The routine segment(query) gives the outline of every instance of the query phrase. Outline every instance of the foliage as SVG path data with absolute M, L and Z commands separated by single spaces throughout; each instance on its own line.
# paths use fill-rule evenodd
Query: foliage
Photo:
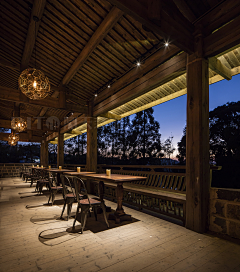
M 240 101 L 236 102 L 232 102 L 218 107 L 209 113 L 209 137 L 210 151 L 209 158 L 210 162 L 216 163 L 218 165 L 222 166 L 222 171 L 216 171 L 212 186 L 223 187 L 240 188 L 239 175 L 240 177 L 240 171 L 239 167 L 240 163 Z M 181 163 L 185 161 L 186 157 L 186 129 L 185 127 L 183 136 L 181 140 L 178 144 L 178 149 L 179 153 L 178 158 Z

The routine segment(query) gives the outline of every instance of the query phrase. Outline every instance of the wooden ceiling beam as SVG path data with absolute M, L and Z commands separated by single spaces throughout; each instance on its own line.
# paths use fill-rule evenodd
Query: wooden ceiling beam
M 172 45 L 167 48 L 162 48 L 153 54 L 148 58 L 145 61 L 139 68 L 135 67 L 122 77 L 111 85 L 111 89 L 107 88 L 98 95 L 94 100 L 95 105 L 101 102 L 107 98 L 111 96 L 118 91 L 136 80 L 140 78 L 145 74 L 146 74 L 153 69 L 157 67 L 168 60 L 173 57 L 180 52 L 179 48 L 178 48 L 173 45 Z
M 145 75 L 126 87 L 122 89 L 118 92 L 95 106 L 94 107 L 94 116 L 98 116 L 107 111 L 110 111 L 119 106 L 130 101 L 135 98 L 143 94 L 148 92 L 157 87 L 179 76 L 186 72 L 186 64 L 187 54 L 183 53 L 178 55 L 161 65 L 157 68 Z
M 83 113 L 87 113 L 88 109 L 88 107 L 70 103 L 66 103 L 65 107 L 61 108 L 59 104 L 59 99 L 51 97 L 52 98 L 46 98 L 42 100 L 32 100 L 28 98 L 24 95 L 18 90 L 1 86 L 0 87 L 0 99 L 3 100 L 9 101 L 16 102 L 33 105 L 43 106 L 49 108 L 59 109 L 63 110 L 76 112 Z
M 121 120 L 121 116 L 116 114 L 110 113 L 112 112 L 106 112 L 108 113 L 103 113 L 100 115 L 98 116 L 100 117 L 109 118 L 107 119 Z
M 174 44 L 181 49 L 190 54 L 194 51 L 193 37 L 192 32 L 193 34 L 194 29 L 193 25 L 181 16 L 179 14 L 176 10 L 172 10 L 171 16 L 169 13 L 169 7 L 167 7 L 166 1 L 162 1 L 163 6 L 162 4 L 161 20 L 153 20 L 149 19 L 148 14 L 145 10 L 148 10 L 148 1 L 144 0 L 140 2 L 136 0 L 107 0 L 112 4 L 116 6 L 124 12 L 134 18 L 138 21 L 144 26 L 148 29 L 158 34 L 163 37 L 163 39 Z M 175 5 L 171 0 L 172 8 Z
M 209 58 L 209 68 L 210 68 L 215 72 L 220 75 L 224 78 L 231 81 L 232 77 L 231 69 L 227 68 L 220 60 L 215 57 L 211 57 L 213 58 Z
M 44 132 L 42 133 L 49 131 L 47 132 L 55 131 L 58 129 L 54 129 L 52 130 L 45 125 L 46 124 L 41 125 L 41 127 L 40 127 L 37 125 L 32 125 L 32 123 L 29 127 L 29 123 L 26 130 L 29 131 L 36 131 L 41 132 L 39 131 Z M 11 129 L 11 120 L 0 119 L 0 127 L 2 128 Z M 26 120 L 26 118 L 22 118 L 25 120 Z
M 87 44 L 83 49 L 69 70 L 64 77 L 62 81 L 62 85 L 67 85 L 82 66 L 87 60 L 91 54 L 100 43 L 114 26 L 124 13 L 122 11 L 115 7 L 113 7 L 111 11 L 108 14 L 95 32 L 90 39 Z
M 24 49 L 22 58 L 21 63 L 21 70 L 26 70 L 24 69 L 28 68 L 29 63 L 33 50 L 35 43 L 35 38 L 37 35 L 40 23 L 42 17 L 46 2 L 46 0 L 34 0 L 33 7 L 32 9 L 30 22 L 29 24 L 27 36 Z M 36 23 L 33 19 L 33 16 L 37 16 L 39 19 L 38 23 L 37 21 Z M 35 22 L 36 24 L 36 34 L 35 31 Z
M 23 132 L 19 134 L 19 142 L 41 142 L 43 138 L 40 136 L 34 136 L 34 135 L 30 138 L 28 133 L 25 133 Z M 8 137 L 10 133 L 0 133 L 0 140 L 3 141 L 8 141 Z
M 141 72 L 136 70 L 132 70 L 127 78 L 123 77 L 113 84 L 111 88 L 111 91 L 107 90 L 102 92 L 99 96 L 95 98 L 94 115 L 98 116 L 112 110 L 114 108 L 133 99 L 141 94 L 145 93 L 158 86 L 182 74 L 186 71 L 186 54 L 184 53 L 179 55 L 175 55 L 180 51 L 176 47 L 172 47 L 169 52 L 167 50 L 163 55 L 163 51 L 159 51 L 154 54 L 149 59 L 149 64 L 147 59 L 145 64 L 147 68 L 142 68 Z M 87 122 L 87 116 L 83 114 L 66 124 L 61 127 L 60 133 L 66 133 L 71 130 Z M 54 139 L 58 135 L 52 134 L 47 136 L 47 141 Z M 127 87 L 124 86 L 127 81 Z M 147 70 L 150 71 L 148 74 Z
M 225 51 L 230 49 L 239 44 L 240 44 L 240 16 L 235 19 L 221 28 L 215 32 L 204 38 L 204 56 L 207 57 L 211 57 L 215 56 L 220 55 Z
M 228 23 L 237 17 L 240 13 L 240 6 L 238 1 L 234 0 L 229 0 L 225 1 L 222 1 L 222 3 L 218 4 L 208 12 L 195 22 L 195 24 L 199 24 L 202 25 L 204 31 L 204 35 L 207 36 L 211 34 L 212 32 Z

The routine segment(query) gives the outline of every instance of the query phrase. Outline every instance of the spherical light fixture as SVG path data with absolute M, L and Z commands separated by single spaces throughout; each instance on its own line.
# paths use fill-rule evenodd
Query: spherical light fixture
M 35 68 L 28 68 L 23 71 L 20 76 L 18 81 L 20 90 L 29 98 L 33 100 L 38 100 L 43 99 L 50 94 L 50 83 L 48 78 L 44 74 L 41 70 L 36 69 L 36 50 L 37 52 L 36 43 L 37 29 L 36 25 L 38 21 L 39 23 L 39 19 L 37 16 L 33 16 L 33 20 L 35 21 Z
M 13 133 L 9 134 L 8 140 L 8 144 L 12 146 L 15 146 L 19 140 L 19 135 L 12 132 Z
M 26 130 L 27 128 L 27 122 L 23 119 L 20 117 L 13 117 L 11 123 L 11 128 L 15 130 L 17 132 L 22 132 Z
M 21 74 L 19 78 L 19 87 L 22 92 L 23 93 L 29 98 L 33 100 L 43 99 L 47 96 L 48 96 L 51 90 L 50 89 L 50 84 L 49 80 L 44 74 L 41 70 L 38 70 L 34 68 L 29 68 L 24 70 Z

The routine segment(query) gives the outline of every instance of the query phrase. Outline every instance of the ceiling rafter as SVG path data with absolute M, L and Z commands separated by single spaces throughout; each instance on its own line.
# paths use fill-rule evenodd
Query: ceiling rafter
M 33 4 L 33 6 L 31 14 L 31 18 L 29 24 L 28 31 L 27 35 L 24 49 L 21 62 L 21 70 L 26 70 L 24 69 L 28 68 L 29 63 L 33 50 L 35 43 L 35 36 L 37 36 L 37 34 L 41 20 L 46 3 L 46 0 L 35 0 Z M 38 23 L 34 21 L 33 16 L 37 16 L 39 19 Z M 36 34 L 35 31 L 35 23 L 36 25 Z
M 184 16 L 180 16 L 176 11 L 172 12 L 172 16 L 169 16 L 169 11 L 166 4 L 162 0 L 163 6 L 162 4 L 161 20 L 150 20 L 147 14 L 146 9 L 148 9 L 148 4 L 146 0 L 142 0 L 141 3 L 136 0 L 107 0 L 112 4 L 116 6 L 124 12 L 129 15 L 133 17 L 149 30 L 153 31 L 163 37 L 166 41 L 170 41 L 181 49 L 188 53 L 193 53 L 194 49 L 193 42 L 193 38 L 192 34 L 194 30 L 194 26 L 190 22 L 186 23 L 187 19 L 183 19 Z M 176 5 L 171 1 L 172 8 Z
M 115 7 L 113 7 L 111 11 L 108 14 L 100 25 L 90 39 L 79 55 L 70 68 L 64 77 L 62 81 L 62 85 L 67 85 L 78 71 L 83 65 L 95 49 L 115 25 L 120 18 L 122 17 L 123 13 L 122 11 Z
M 105 18 L 101 24 L 90 39 L 87 44 L 83 49 L 70 68 L 64 77 L 60 85 L 67 85 L 78 71 L 84 64 L 87 60 L 96 47 L 97 47 L 110 31 L 121 17 L 124 13 L 118 9 L 119 8 L 113 7 L 112 9 Z M 74 100 L 77 104 L 79 100 L 73 94 L 69 94 L 69 99 L 71 100 L 75 99 Z M 47 108 L 44 108 L 40 111 L 39 116 L 43 116 L 47 113 Z M 52 96 L 52 97 L 56 98 L 59 94 L 59 90 L 55 90 Z

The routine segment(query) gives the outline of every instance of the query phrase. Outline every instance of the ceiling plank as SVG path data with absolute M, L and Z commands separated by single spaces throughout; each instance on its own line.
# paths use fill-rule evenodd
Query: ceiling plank
M 15 70 L 20 71 L 20 65 L 18 64 L 13 63 L 2 58 L 0 58 L 0 66 L 7 68 L 9 68 Z
M 230 0 L 226 1 L 223 1 L 223 2 L 219 4 L 205 15 L 203 15 L 200 19 L 195 22 L 195 24 L 199 24 L 203 26 L 204 33 L 206 36 L 210 35 L 213 31 L 221 27 L 232 20 L 239 16 L 240 12 L 240 6 L 238 1 L 234 0 Z
M 161 20 L 159 21 L 155 20 L 151 21 L 148 17 L 146 10 L 148 8 L 147 5 L 144 5 L 136 0 L 107 0 L 112 4 L 116 6 L 120 9 L 127 14 L 131 16 L 141 23 L 147 28 L 162 36 L 165 40 L 171 42 L 177 46 L 181 49 L 190 54 L 193 53 L 194 49 L 193 42 L 193 38 L 192 34 L 194 30 L 193 26 L 189 21 L 188 25 L 187 23 L 182 21 L 182 17 L 179 19 L 179 15 L 173 12 L 171 14 L 175 16 L 169 16 L 168 11 L 162 9 Z
M 33 5 L 30 22 L 29 24 L 27 36 L 26 40 L 23 54 L 21 62 L 21 70 L 26 70 L 24 69 L 28 68 L 29 63 L 33 50 L 35 43 L 35 38 L 37 35 L 40 23 L 42 17 L 46 2 L 46 0 L 35 0 L 33 4 Z M 35 21 L 33 20 L 33 16 L 37 16 L 39 19 L 38 23 L 37 21 L 36 24 L 36 34 L 35 31 Z
M 103 91 L 96 97 L 94 101 L 95 105 L 101 102 L 107 98 L 111 96 L 122 88 L 128 85 L 144 75 L 156 67 L 165 62 L 180 52 L 180 50 L 176 47 L 172 45 L 167 48 L 164 47 L 157 51 L 148 58 L 145 61 L 139 68 L 135 67 L 122 77 L 111 85 L 111 89 L 107 88 Z
M 220 60 L 214 57 L 210 58 L 209 59 L 209 67 L 218 74 L 222 76 L 224 78 L 228 80 L 231 80 L 232 78 L 231 69 L 227 68 Z
M 40 136 L 32 136 L 30 140 L 29 138 L 29 134 L 23 132 L 19 134 L 19 141 L 24 142 L 41 142 L 43 138 Z M 8 141 L 8 137 L 10 133 L 0 133 L 0 140 L 3 141 Z
M 239 28 L 240 22 L 240 16 L 215 32 L 204 38 L 204 56 L 207 57 L 211 57 L 216 56 L 233 47 L 239 44 L 240 44 L 240 26 Z
M 121 17 L 123 15 L 122 11 L 115 7 L 113 7 L 111 11 L 108 14 L 95 32 L 90 39 L 87 44 L 83 49 L 69 70 L 64 77 L 62 81 L 62 85 L 67 85 L 82 66 L 86 61 L 94 50 L 106 36 L 109 32 L 114 26 Z
M 16 102 L 33 105 L 43 106 L 48 108 L 61 109 L 63 110 L 76 112 L 83 113 L 87 113 L 88 109 L 88 107 L 70 103 L 66 103 L 66 104 L 65 108 L 61 108 L 59 104 L 59 99 L 51 97 L 52 98 L 46 98 L 42 100 L 32 100 L 28 98 L 24 95 L 18 90 L 2 86 L 0 86 L 0 99 L 3 100 L 9 101 Z

